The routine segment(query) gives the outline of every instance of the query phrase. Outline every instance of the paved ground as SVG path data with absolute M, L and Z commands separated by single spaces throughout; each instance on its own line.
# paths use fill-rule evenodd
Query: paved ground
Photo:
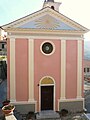
M 44 110 L 46 111 L 42 111 L 37 114 L 36 115 L 36 119 L 39 120 L 46 119 L 44 118 L 51 119 L 60 120 L 60 116 L 59 113 L 56 112 L 51 110 Z
M 29 118 L 31 117 L 25 118 L 27 117 L 22 115 L 22 117 L 20 113 L 15 113 L 17 114 L 14 113 L 15 116 L 16 114 L 15 118 L 16 116 L 17 120 L 86 120 L 90 120 L 90 114 L 87 114 L 88 118 L 87 118 L 85 114 L 80 114 L 82 113 L 78 114 L 68 114 L 68 115 L 64 117 L 65 116 L 61 116 L 58 118 L 57 114 L 55 118 L 55 116 L 53 116 L 53 112 L 51 113 L 49 112 L 44 114 L 43 112 L 43 114 L 41 113 L 44 117 L 44 118 L 40 117 L 42 118 L 39 117 L 39 119 L 38 118 L 34 116 L 33 118 L 32 116 L 32 119 Z M 1 118 L 5 118 L 2 116 L 4 116 L 1 110 L 0 111 L 0 120 L 4 120 Z M 50 115 L 48 119 L 46 114 L 48 114 L 49 115 L 50 113 Z M 52 115 L 53 118 L 50 118 L 51 116 Z M 54 114 L 56 114 L 55 112 Z M 45 117 L 46 116 L 46 119 Z

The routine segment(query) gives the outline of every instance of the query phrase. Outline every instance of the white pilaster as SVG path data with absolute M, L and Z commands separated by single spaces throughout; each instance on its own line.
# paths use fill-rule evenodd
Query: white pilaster
M 66 85 L 66 40 L 61 40 L 61 98 L 59 99 L 65 99 L 65 93 L 66 89 L 65 91 Z
M 77 56 L 78 54 L 77 59 L 77 98 L 82 98 L 82 40 L 78 40 L 78 51 Z
M 15 76 L 15 38 L 11 38 L 10 41 L 10 100 L 11 102 L 15 102 L 16 100 L 16 89 Z
M 34 100 L 34 40 L 33 39 L 29 39 L 29 41 L 28 46 L 29 44 L 28 48 L 28 52 L 29 60 L 28 59 L 29 63 L 28 61 L 29 68 L 28 72 L 29 70 L 29 97 L 28 101 L 31 102 L 35 101 Z

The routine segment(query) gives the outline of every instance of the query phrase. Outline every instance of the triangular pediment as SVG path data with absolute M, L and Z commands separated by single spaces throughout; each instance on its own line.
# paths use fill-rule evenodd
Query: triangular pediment
M 8 29 L 16 28 L 17 29 L 42 29 L 46 30 L 44 29 L 53 30 L 66 30 L 81 31 L 88 31 L 88 29 L 84 27 L 72 20 L 68 18 L 60 13 L 56 11 L 51 9 L 52 8 L 46 7 L 48 8 L 41 9 L 41 10 L 29 15 L 17 20 L 13 22 L 3 26 L 3 28 Z
M 52 16 L 48 14 L 44 15 L 34 20 L 28 22 L 20 26 L 17 27 L 21 28 L 25 28 L 23 29 L 27 28 L 30 29 L 28 28 L 32 29 L 30 28 L 35 29 L 50 29 L 55 30 L 53 29 L 58 30 L 78 30 L 78 29 L 73 27 L 69 25 L 68 25 L 60 20 L 59 20 Z

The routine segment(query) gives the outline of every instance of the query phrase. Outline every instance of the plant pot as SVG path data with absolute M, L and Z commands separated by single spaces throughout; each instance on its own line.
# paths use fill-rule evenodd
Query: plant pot
M 15 108 L 15 106 L 10 104 L 3 106 L 2 110 L 4 114 L 9 114 L 13 112 Z

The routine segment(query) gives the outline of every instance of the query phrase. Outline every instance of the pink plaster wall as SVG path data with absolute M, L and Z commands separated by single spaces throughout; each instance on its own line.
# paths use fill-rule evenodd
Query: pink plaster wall
M 16 39 L 15 44 L 15 53 L 16 57 L 15 61 L 16 65 L 16 72 L 15 70 L 16 74 L 16 76 L 15 74 L 16 78 L 16 100 L 19 101 L 27 101 L 28 99 L 28 40 L 26 39 Z
M 61 73 L 60 69 L 61 65 L 60 66 L 61 61 L 61 57 L 60 48 L 61 50 L 60 40 L 49 40 L 52 41 L 55 45 L 55 50 L 54 54 L 53 54 L 49 56 L 47 56 L 41 53 L 43 52 L 40 51 L 40 47 L 42 43 L 42 42 L 46 41 L 44 40 L 36 39 L 34 43 L 35 47 L 34 45 L 35 50 L 34 48 L 35 59 L 34 62 L 35 62 L 34 67 L 35 73 L 34 71 L 35 75 L 34 73 L 35 81 L 35 100 L 37 100 L 38 111 L 39 109 L 39 87 L 38 85 L 41 79 L 45 76 L 52 76 L 50 77 L 54 78 L 56 84 L 55 85 L 55 89 L 56 87 L 55 92 L 55 98 L 56 104 L 55 102 L 56 106 L 55 107 L 57 111 L 57 106 L 58 100 L 60 97 L 60 77 L 61 79 L 60 75 L 61 77 L 60 73 Z
M 10 39 L 7 39 L 7 98 L 10 99 Z
M 55 107 L 57 111 L 58 109 L 58 99 L 60 98 L 60 94 L 61 72 L 60 67 L 61 69 L 61 41 L 59 40 L 49 40 L 50 41 L 54 43 L 55 45 L 55 51 L 52 55 L 48 56 L 44 55 L 40 50 L 40 47 L 43 41 L 49 41 L 47 40 L 39 39 L 35 39 L 34 42 L 34 81 L 34 95 L 35 99 L 37 102 L 37 110 L 39 110 L 39 88 L 38 84 L 39 84 L 41 79 L 45 76 L 51 76 L 55 81 L 55 102 L 56 100 Z M 16 100 L 19 101 L 27 101 L 28 99 L 28 41 L 29 40 L 21 38 L 23 39 L 16 39 L 15 44 L 15 50 L 16 60 L 15 58 L 16 69 L 15 73 L 16 79 Z M 70 41 L 72 40 L 68 40 L 67 42 L 66 40 L 66 97 L 67 99 L 76 98 L 77 94 L 77 42 L 76 40 Z M 8 86 L 10 86 L 10 49 L 10 42 L 8 39 L 7 43 L 8 49 L 7 48 L 8 60 L 8 71 L 7 75 L 8 81 Z M 10 97 L 10 92 L 8 88 L 8 97 Z M 82 57 L 84 53 L 83 51 L 82 55 Z M 82 73 L 82 78 L 83 76 L 83 71 Z M 82 84 L 82 88 L 83 90 L 83 86 Z M 82 94 L 83 96 L 83 91 Z M 83 66 L 83 63 L 82 64 Z
M 69 99 L 76 98 L 77 94 L 77 41 L 75 40 L 69 40 L 67 41 L 66 42 L 66 98 L 68 99 L 71 98 Z

